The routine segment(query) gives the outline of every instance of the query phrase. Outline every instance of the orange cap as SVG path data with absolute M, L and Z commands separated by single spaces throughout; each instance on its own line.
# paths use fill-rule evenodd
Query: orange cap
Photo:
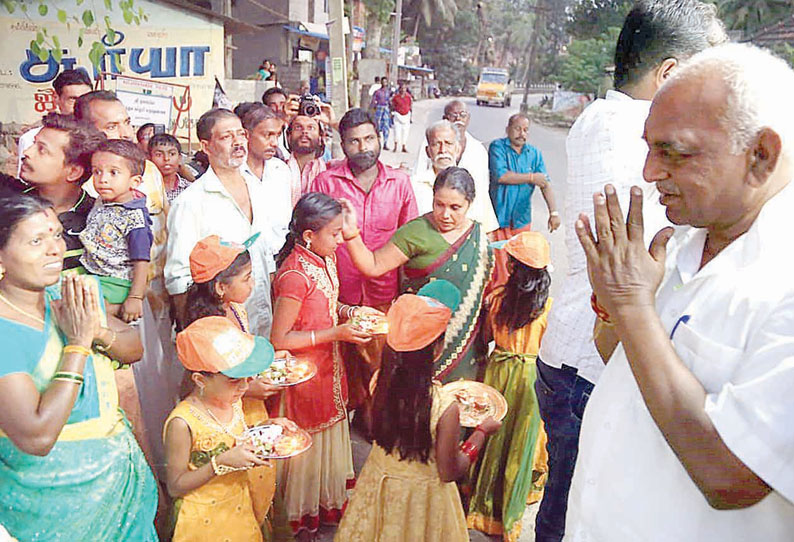
M 201 240 L 197 243 L 191 252 L 189 260 L 192 278 L 195 283 L 206 283 L 216 277 L 219 273 L 228 268 L 235 259 L 255 242 L 260 234 L 256 233 L 242 244 L 223 241 L 218 235 L 212 235 Z
M 404 294 L 399 297 L 389 309 L 387 315 L 388 325 L 387 344 L 394 350 L 399 352 L 420 350 L 433 342 L 444 333 L 452 313 L 449 307 L 432 298 L 410 294 Z
M 242 331 L 228 318 L 219 315 L 197 319 L 176 336 L 176 343 L 178 358 L 185 368 L 193 372 L 221 373 L 231 378 L 244 378 L 258 374 L 268 368 L 274 359 L 274 349 L 268 340 L 263 337 L 251 335 Z
M 509 240 L 491 243 L 491 247 L 499 249 L 505 249 L 508 253 L 527 266 L 537 269 L 542 269 L 546 267 L 550 264 L 550 247 L 548 242 L 542 234 L 538 232 L 528 231 L 514 235 Z

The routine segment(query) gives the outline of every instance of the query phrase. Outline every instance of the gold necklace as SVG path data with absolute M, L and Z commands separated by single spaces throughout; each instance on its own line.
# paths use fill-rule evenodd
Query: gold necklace
M 42 324 L 42 325 L 46 325 L 45 320 L 35 315 L 30 313 L 19 307 L 13 303 L 0 293 L 0 299 L 13 309 L 21 314 Z
M 221 422 L 204 402 L 198 399 L 198 401 L 203 409 L 207 412 L 216 426 L 223 432 L 235 439 L 236 442 L 244 439 L 244 435 L 248 428 L 244 420 L 240 416 L 237 408 L 233 407 L 233 417 L 229 424 L 225 424 Z M 236 426 L 238 421 L 240 422 L 243 428 L 243 432 L 239 435 L 235 434 L 230 428 Z

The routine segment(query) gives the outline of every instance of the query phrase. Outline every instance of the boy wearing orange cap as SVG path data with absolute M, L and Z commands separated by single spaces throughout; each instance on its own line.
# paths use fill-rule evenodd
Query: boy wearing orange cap
M 172 412 L 165 423 L 164 436 L 167 458 L 167 490 L 175 500 L 175 523 L 174 542 L 185 542 L 228 539 L 237 542 L 258 542 L 262 540 L 263 514 L 255 506 L 252 481 L 265 475 L 261 470 L 270 468 L 256 453 L 255 446 L 244 437 L 247 429 L 241 400 L 247 389 L 251 378 L 268 368 L 274 359 L 273 347 L 267 339 L 245 333 L 223 315 L 197 319 L 178 334 L 176 343 L 179 360 L 189 372 L 195 388 Z
M 483 382 L 498 390 L 508 401 L 508 412 L 501 428 L 488 443 L 483 459 L 475 473 L 467 521 L 469 527 L 490 535 L 501 536 L 505 542 L 517 541 L 521 531 L 521 522 L 526 504 L 540 500 L 547 473 L 545 439 L 534 390 L 536 359 L 551 303 L 549 296 L 550 276 L 550 248 L 544 236 L 537 232 L 522 232 L 507 240 L 491 245 L 506 252 L 509 275 L 506 283 L 495 290 L 487 300 L 488 314 L 484 331 L 497 343 L 487 363 Z
M 438 382 L 432 381 L 434 361 L 443 351 L 444 335 L 454 307 L 460 302 L 461 292 L 447 280 L 436 280 L 416 294 L 401 295 L 388 311 L 387 344 L 375 394 L 374 444 L 335 537 L 335 542 L 370 542 L 374 540 L 389 540 L 395 542 L 463 542 L 469 540 L 464 513 L 455 480 L 465 475 L 488 436 L 499 428 L 499 423 L 488 417 L 464 443 L 459 443 L 460 428 L 458 407 L 454 395 L 444 392 Z

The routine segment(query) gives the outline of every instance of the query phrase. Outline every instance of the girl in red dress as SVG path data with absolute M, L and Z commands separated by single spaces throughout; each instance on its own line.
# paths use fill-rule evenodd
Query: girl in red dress
M 299 200 L 294 210 L 287 240 L 277 258 L 278 270 L 274 285 L 275 305 L 271 341 L 277 350 L 288 350 L 295 356 L 313 361 L 318 369 L 316 376 L 304 383 L 288 388 L 285 394 L 284 415 L 312 434 L 313 444 L 309 451 L 286 461 L 280 476 L 279 492 L 282 492 L 289 525 L 299 541 L 313 540 L 321 523 L 337 524 L 347 500 L 347 492 L 355 482 L 346 407 L 348 398 L 347 383 L 339 346 L 340 340 L 364 345 L 371 337 L 339 319 L 348 320 L 359 308 L 338 304 L 339 283 L 336 268 L 336 248 L 344 242 L 342 235 L 342 207 L 335 199 L 321 193 L 308 193 Z

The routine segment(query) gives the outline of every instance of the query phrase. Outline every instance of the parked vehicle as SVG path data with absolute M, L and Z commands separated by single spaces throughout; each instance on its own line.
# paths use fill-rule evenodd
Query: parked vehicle
M 493 103 L 501 105 L 503 107 L 510 106 L 512 97 L 513 83 L 510 78 L 508 70 L 500 68 L 486 67 L 482 69 L 476 91 L 476 101 L 477 105 L 489 104 Z

